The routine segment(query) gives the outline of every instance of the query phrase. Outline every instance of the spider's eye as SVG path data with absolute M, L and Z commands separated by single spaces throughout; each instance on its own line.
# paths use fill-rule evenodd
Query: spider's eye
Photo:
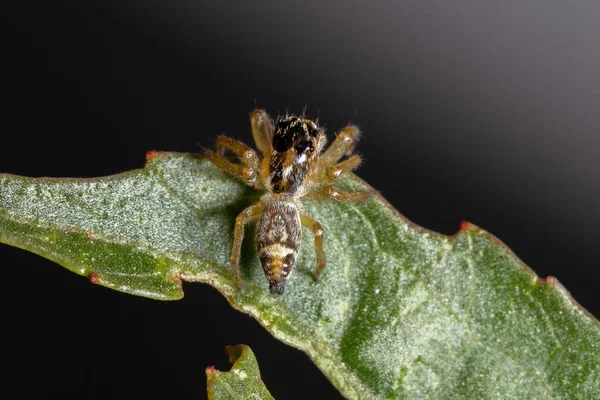
M 307 154 L 309 157 L 314 151 L 314 141 L 306 138 L 302 138 L 297 141 L 295 145 L 295 149 L 298 154 Z
M 292 145 L 293 141 L 293 136 L 290 132 L 286 131 L 281 131 L 276 134 L 273 138 L 273 146 L 276 151 L 280 153 L 287 151 Z
M 293 147 L 297 154 L 305 154 L 309 156 L 314 152 L 315 142 L 318 132 L 318 128 L 312 121 L 300 119 L 296 117 L 291 117 L 278 123 L 278 128 L 273 138 L 273 147 L 279 154 L 287 151 Z
M 296 137 L 298 132 L 297 118 L 293 117 L 279 122 L 277 131 L 273 138 L 273 147 L 277 152 L 281 153 L 286 151 L 291 148 Z

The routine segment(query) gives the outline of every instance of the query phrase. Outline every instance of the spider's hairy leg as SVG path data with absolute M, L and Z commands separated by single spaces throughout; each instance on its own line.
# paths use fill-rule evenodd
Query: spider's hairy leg
M 240 158 L 240 160 L 246 164 L 254 166 L 258 163 L 258 157 L 255 151 L 251 148 L 242 142 L 225 136 L 219 136 L 216 143 L 217 147 L 217 153 L 223 156 L 226 150 L 230 150 Z
M 227 172 L 237 177 L 250 185 L 255 186 L 258 184 L 256 177 L 258 168 L 259 159 L 255 151 L 243 143 L 239 141 L 220 135 L 217 139 L 217 152 L 207 151 L 206 154 L 213 164 L 223 169 Z M 224 155 L 227 150 L 229 150 L 238 156 L 242 163 L 241 165 L 231 163 Z
M 235 223 L 233 244 L 231 254 L 231 263 L 234 277 L 234 281 L 237 287 L 241 290 L 242 284 L 239 272 L 239 262 L 244 233 L 245 224 L 257 218 L 261 214 L 263 207 L 262 203 L 257 203 L 247 208 L 238 215 Z
M 323 246 L 323 240 L 324 232 L 319 222 L 318 222 L 307 213 L 301 210 L 300 215 L 302 224 L 312 230 L 315 238 L 314 241 L 316 253 L 317 263 L 317 268 L 313 275 L 315 279 L 318 279 L 320 275 L 326 264 L 326 260 L 324 251 Z
M 326 170 L 325 175 L 323 179 L 324 180 L 323 184 L 330 184 L 334 182 L 342 175 L 346 173 L 350 172 L 358 167 L 361 163 L 361 159 L 359 155 L 354 155 L 349 158 L 341 162 Z
M 353 149 L 354 145 L 353 145 L 358 139 L 360 135 L 360 131 L 358 127 L 353 125 L 349 125 L 341 130 L 327 150 L 319 157 L 319 162 L 322 167 L 327 169 L 334 165 L 346 154 Z
M 349 192 L 338 188 L 331 185 L 323 187 L 317 190 L 317 192 L 325 196 L 339 201 L 348 202 L 359 202 L 367 199 L 371 196 L 371 192 L 367 191 L 363 191 Z
M 257 147 L 262 154 L 268 154 L 270 145 L 274 134 L 274 123 L 266 111 L 258 109 L 250 114 L 252 133 Z

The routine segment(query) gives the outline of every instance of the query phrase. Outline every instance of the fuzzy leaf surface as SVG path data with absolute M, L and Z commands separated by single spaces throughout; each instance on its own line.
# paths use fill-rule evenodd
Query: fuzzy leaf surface
M 449 237 L 425 230 L 408 222 L 377 195 L 362 203 L 305 203 L 305 209 L 323 225 L 328 265 L 318 283 L 310 277 L 316 263 L 311 232 L 305 229 L 296 273 L 288 283 L 283 297 L 270 294 L 254 248 L 252 227 L 248 227 L 241 263 L 243 291 L 234 286 L 229 260 L 235 216 L 261 196 L 199 157 L 169 153 L 151 153 L 146 168 L 98 179 L 55 179 L 0 175 L 0 240 L 46 257 L 99 284 L 124 292 L 157 299 L 181 299 L 181 280 L 205 282 L 217 288 L 235 308 L 251 315 L 280 340 L 306 352 L 347 398 L 584 399 L 600 398 L 600 328 L 598 322 L 572 300 L 564 288 L 553 278 L 541 280 L 495 238 L 473 225 L 465 224 L 458 234 Z M 347 189 L 365 189 L 365 183 L 353 176 L 342 179 L 341 186 Z
M 229 361 L 233 368 L 228 372 L 222 372 L 210 367 L 206 368 L 207 382 L 208 400 L 273 400 L 260 377 L 260 373 L 257 361 L 250 347 L 243 345 L 236 346 L 227 346 L 225 350 L 229 356 Z

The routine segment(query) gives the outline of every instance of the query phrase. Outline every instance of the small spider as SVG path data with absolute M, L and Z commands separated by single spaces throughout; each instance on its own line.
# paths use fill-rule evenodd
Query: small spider
M 250 114 L 252 131 L 255 142 L 263 157 L 242 142 L 223 136 L 217 138 L 217 152 L 207 151 L 207 155 L 212 163 L 253 187 L 266 190 L 259 202 L 245 209 L 236 218 L 231 260 L 236 285 L 241 289 L 242 283 L 239 274 L 239 262 L 245 224 L 257 218 L 256 244 L 262 267 L 269 283 L 270 293 L 283 294 L 285 282 L 289 279 L 294 269 L 301 242 L 301 225 L 307 226 L 314 232 L 317 264 L 314 276 L 317 280 L 326 263 L 323 247 L 323 230 L 320 224 L 303 210 L 300 198 L 319 200 L 329 198 L 341 201 L 362 201 L 370 195 L 368 191 L 347 192 L 334 187 L 333 183 L 342 175 L 358 167 L 361 161 L 359 155 L 350 155 L 359 136 L 359 128 L 351 125 L 342 129 L 328 149 L 321 154 L 327 140 L 323 129 L 304 117 L 290 116 L 279 117 L 275 123 L 264 110 L 256 110 Z M 239 157 L 240 163 L 232 163 L 224 156 L 227 149 Z M 350 157 L 339 162 L 346 155 Z

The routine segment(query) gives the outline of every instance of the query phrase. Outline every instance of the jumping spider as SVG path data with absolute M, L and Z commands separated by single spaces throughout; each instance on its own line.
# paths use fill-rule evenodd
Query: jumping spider
M 263 157 L 242 142 L 223 136 L 217 137 L 216 152 L 206 151 L 212 163 L 257 189 L 267 190 L 259 202 L 245 209 L 236 218 L 231 260 L 236 285 L 241 289 L 242 283 L 239 275 L 239 262 L 245 224 L 257 218 L 256 244 L 262 267 L 268 280 L 270 293 L 283 294 L 285 282 L 289 279 L 294 269 L 301 242 L 301 225 L 307 226 L 314 232 L 317 263 L 314 278 L 318 278 L 326 263 L 323 247 L 323 230 L 320 224 L 303 210 L 300 199 L 320 200 L 329 198 L 341 201 L 362 201 L 370 195 L 368 191 L 347 192 L 332 186 L 341 175 L 358 167 L 361 161 L 359 155 L 350 155 L 359 135 L 359 130 L 356 126 L 350 125 L 341 130 L 329 148 L 321 155 L 327 141 L 324 130 L 312 121 L 302 117 L 285 115 L 274 122 L 264 110 L 255 110 L 250 115 L 253 136 L 257 147 Z M 227 149 L 239 158 L 240 163 L 232 163 L 224 156 Z M 346 155 L 350 157 L 339 162 Z

